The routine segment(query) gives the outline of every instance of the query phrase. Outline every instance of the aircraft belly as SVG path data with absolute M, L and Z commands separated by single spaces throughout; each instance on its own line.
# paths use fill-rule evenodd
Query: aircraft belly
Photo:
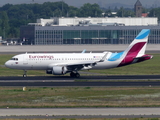
M 116 67 L 119 65 L 119 61 L 113 61 L 115 62 L 110 61 L 106 61 L 102 63 L 98 63 L 95 67 L 94 65 L 93 69 L 108 69 Z
M 49 65 L 44 63 L 37 61 L 33 62 L 28 62 L 28 64 L 22 67 L 25 68 L 27 70 L 46 70 L 47 69 L 47 65 Z

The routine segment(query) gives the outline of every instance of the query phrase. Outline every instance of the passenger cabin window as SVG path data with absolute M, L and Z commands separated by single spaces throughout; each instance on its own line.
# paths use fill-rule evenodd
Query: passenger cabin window
M 11 58 L 11 60 L 18 61 L 18 58 Z

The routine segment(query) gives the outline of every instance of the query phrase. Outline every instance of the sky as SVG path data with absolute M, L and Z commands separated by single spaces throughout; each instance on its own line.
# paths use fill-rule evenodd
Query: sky
M 111 4 L 118 3 L 118 4 L 120 3 L 122 5 L 127 5 L 131 7 L 132 6 L 136 3 L 137 0 L 62 0 L 66 3 L 72 6 L 80 7 L 81 6 L 85 3 L 97 3 L 102 6 L 104 7 L 108 5 L 106 4 Z M 27 3 L 25 4 L 34 3 L 38 3 L 42 4 L 44 2 L 51 1 L 49 2 L 63 1 L 61 0 L 0 0 L 0 6 L 2 6 L 8 3 L 12 4 L 16 4 Z M 144 7 L 148 7 L 160 5 L 160 0 L 140 0 L 140 1 Z

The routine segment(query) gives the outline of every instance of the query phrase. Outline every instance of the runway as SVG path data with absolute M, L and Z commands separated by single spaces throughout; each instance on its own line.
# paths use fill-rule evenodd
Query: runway
M 160 110 L 159 106 L 154 108 L 40 108 L 42 109 L 37 108 L 29 109 L 25 108 L 19 109 L 5 108 L 7 109 L 0 109 L 0 118 L 16 118 L 14 119 L 29 118 L 31 119 L 36 118 L 67 118 L 142 118 L 140 117 L 147 118 L 159 118 L 160 116 Z M 77 79 L 70 78 L 69 76 L 46 76 L 26 77 L 27 78 L 19 77 L 0 77 L 0 86 L 68 86 L 66 87 L 73 86 L 125 86 L 160 86 L 160 75 L 126 75 L 124 76 L 119 75 L 115 76 L 82 76 L 81 78 Z M 88 81 L 88 80 L 92 80 L 93 81 Z
M 18 76 L 19 77 L 15 76 L 12 76 L 8 77 L 10 76 L 4 77 L 0 77 L 0 81 L 4 81 L 9 80 L 7 81 L 14 80 L 12 81 L 16 80 L 25 81 L 25 80 L 32 81 L 46 80 L 44 81 L 50 80 L 57 81 L 55 80 L 59 81 L 63 81 L 67 80 L 71 81 L 76 80 L 117 80 L 115 81 L 120 80 L 160 80 L 160 75 L 94 75 L 90 74 L 92 75 L 82 76 L 79 78 L 72 78 L 69 76 L 30 76 L 26 77 Z
M 24 108 L 20 109 L 0 109 L 0 118 L 2 118 L 2 116 L 5 116 L 6 119 L 6 116 L 12 116 L 13 119 L 13 116 L 19 117 L 20 116 L 25 116 L 25 117 L 29 116 L 33 118 L 36 118 L 36 116 L 42 117 L 41 118 L 45 116 L 49 117 L 49 116 L 53 118 L 57 116 L 61 116 L 61 118 L 67 117 L 78 118 L 80 117 L 83 118 L 86 116 L 90 116 L 90 118 L 94 118 L 98 117 L 103 118 L 114 118 L 119 117 L 121 118 L 122 116 L 126 118 L 126 116 L 131 117 L 138 117 L 136 116 L 143 117 L 156 117 L 154 116 L 160 117 L 160 108 L 47 108 L 37 109 L 39 108 L 27 109 Z
M 2 53 L 6 53 L 15 52 L 13 53 L 21 52 L 25 53 L 26 52 L 55 52 L 53 53 L 58 52 L 64 52 L 68 51 L 77 52 L 81 51 L 85 49 L 90 52 L 91 51 L 121 51 L 125 50 L 128 46 L 130 44 L 89 44 L 91 45 L 83 44 L 84 45 L 77 44 L 79 45 L 21 45 L 23 46 L 19 45 L 11 45 L 9 46 L 1 45 L 0 50 Z M 160 44 L 148 44 L 146 50 L 147 51 L 160 51 Z
M 55 52 L 51 51 L 46 51 L 48 52 L 43 51 L 39 51 L 33 52 L 35 51 L 31 51 L 27 53 L 80 53 L 83 51 L 53 51 Z M 0 54 L 10 54 L 12 55 L 23 54 L 27 52 L 21 51 L 22 52 L 18 51 L 14 51 L 10 52 L 4 51 L 6 52 L 0 52 Z M 160 50 L 155 50 L 151 51 L 146 51 L 146 54 L 159 54 L 160 52 Z M 86 53 L 91 53 L 89 52 L 96 53 L 102 53 L 105 51 L 92 51 L 94 52 L 90 51 L 86 51 Z M 120 52 L 124 50 L 112 50 L 111 52 L 115 53 L 113 52 Z
M 116 52 L 120 52 L 125 50 L 128 46 L 128 44 L 103 44 L 95 45 L 91 44 L 93 45 L 21 45 L 23 46 L 17 45 L 13 45 L 9 46 L 1 45 L 0 50 L 0 54 L 12 54 L 14 55 L 28 52 L 29 53 L 80 53 L 85 49 L 86 49 L 86 53 L 91 53 L 89 52 L 97 53 L 101 53 L 105 51 Z M 160 52 L 160 44 L 148 44 L 146 50 L 146 54 L 159 54 Z
M 123 76 L 118 75 L 116 76 L 83 76 L 80 78 L 71 78 L 68 76 L 43 76 L 29 77 L 23 78 L 25 77 L 0 77 L 0 86 L 160 86 L 160 75 L 122 75 Z

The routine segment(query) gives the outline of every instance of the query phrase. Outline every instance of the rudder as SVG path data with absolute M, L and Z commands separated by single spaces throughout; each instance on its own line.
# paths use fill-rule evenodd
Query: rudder
M 143 29 L 132 42 L 129 46 L 129 47 L 123 52 L 127 54 L 124 56 L 130 56 L 131 55 L 135 57 L 139 57 L 145 54 L 146 47 L 148 40 L 148 38 L 150 31 L 149 29 Z
M 124 51 L 121 63 L 118 66 L 118 67 L 134 63 L 146 60 L 152 58 L 152 56 L 148 56 L 150 57 L 148 58 L 145 57 L 144 59 L 146 47 L 148 40 L 148 38 L 150 31 L 149 29 L 143 29 L 138 35 L 132 42 L 126 50 Z

